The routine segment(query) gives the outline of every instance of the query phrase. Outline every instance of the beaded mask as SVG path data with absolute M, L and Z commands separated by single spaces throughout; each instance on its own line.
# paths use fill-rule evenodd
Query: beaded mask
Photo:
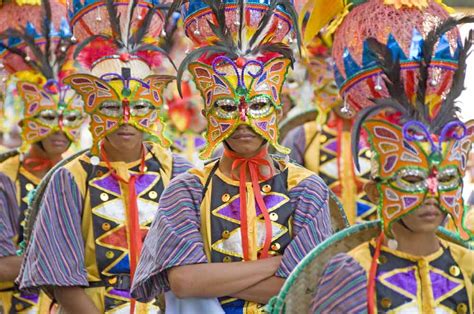
M 40 17 L 27 22 L 24 28 L 10 28 L 1 34 L 0 55 L 2 66 L 11 76 L 12 82 L 16 82 L 17 90 L 23 104 L 23 117 L 19 122 L 21 129 L 22 145 L 19 150 L 24 153 L 31 144 L 37 143 L 56 132 L 64 132 L 70 141 L 76 141 L 79 136 L 81 127 L 84 120 L 83 104 L 70 88 L 63 84 L 62 78 L 75 70 L 71 65 L 71 47 L 75 42 L 72 38 L 72 33 L 65 17 L 66 9 L 62 3 L 43 1 Z
M 163 134 L 164 125 L 159 114 L 163 104 L 163 90 L 175 77 L 153 74 L 161 64 L 162 58 L 167 53 L 160 47 L 158 38 L 162 32 L 165 17 L 157 1 L 139 0 L 122 1 L 106 0 L 94 0 L 89 2 L 73 1 L 69 6 L 69 13 L 76 37 L 82 42 L 75 51 L 75 57 L 82 66 L 90 71 L 92 75 L 86 74 L 76 74 L 66 78 L 65 82 L 71 86 L 83 99 L 86 111 L 91 117 L 90 130 L 93 137 L 93 146 L 90 152 L 97 157 L 100 143 L 107 135 L 115 132 L 121 125 L 128 124 L 145 133 L 149 134 L 166 148 L 170 143 Z M 165 42 L 169 39 L 167 35 Z
M 265 63 L 255 60 L 249 61 L 240 68 L 233 60 L 223 56 L 214 59 L 212 66 L 197 62 L 190 64 L 189 69 L 205 102 L 206 117 L 208 122 L 208 128 L 206 136 L 208 143 L 206 149 L 202 152 L 201 157 L 206 158 L 210 157 L 214 148 L 232 134 L 238 126 L 244 124 L 250 126 L 254 131 L 265 139 L 280 152 L 289 153 L 288 149 L 278 144 L 278 133 L 277 120 L 278 112 L 281 108 L 280 94 L 291 60 L 282 58 L 277 58 Z
M 55 88 L 41 87 L 35 84 L 27 82 L 18 82 L 17 87 L 18 91 L 24 103 L 24 114 L 23 118 L 20 122 L 21 129 L 22 143 L 21 151 L 25 151 L 29 145 L 41 141 L 50 135 L 59 131 L 64 132 L 68 139 L 73 142 L 79 139 L 80 129 L 84 120 L 83 104 L 71 90 L 66 86 L 62 86 Z
M 428 198 L 435 198 L 442 210 L 450 215 L 463 239 L 467 239 L 470 237 L 463 228 L 464 208 L 462 196 L 463 178 L 466 170 L 467 160 L 471 147 L 474 130 L 474 122 L 465 125 L 458 121 L 452 121 L 443 128 L 439 137 L 435 139 L 422 123 L 411 122 L 404 124 L 403 128 L 383 120 L 369 120 L 364 123 L 364 127 L 368 134 L 371 150 L 375 153 L 373 167 L 374 175 L 380 195 L 379 214 L 390 237 L 391 233 L 391 226 L 394 222 L 423 205 Z
M 278 144 L 278 129 L 277 120 L 281 105 L 280 95 L 289 67 L 292 63 L 292 51 L 286 43 L 286 38 L 293 25 L 297 25 L 295 9 L 289 1 L 271 0 L 258 1 L 254 0 L 240 1 L 214 1 L 205 0 L 185 2 L 182 6 L 186 35 L 193 41 L 197 48 L 184 59 L 178 71 L 178 87 L 183 72 L 188 69 L 201 93 L 204 102 L 208 128 L 206 136 L 207 145 L 200 157 L 204 159 L 209 158 L 216 147 L 230 136 L 239 125 L 247 125 L 282 153 L 289 153 L 288 149 Z M 183 1 L 175 1 L 174 6 L 178 6 Z M 296 31 L 298 40 L 300 34 Z
M 427 87 L 430 83 L 429 71 L 432 55 L 436 55 L 435 46 L 441 46 L 438 42 L 443 40 L 443 34 L 461 23 L 474 22 L 474 17 L 466 17 L 459 20 L 449 18 L 429 33 L 424 41 L 419 43 L 418 50 L 420 55 L 416 56 L 419 81 L 415 99 L 404 93 L 400 64 L 397 55 L 392 53 L 389 46 L 382 44 L 373 38 L 367 39 L 366 46 L 371 50 L 371 56 L 383 70 L 386 85 L 391 97 L 372 100 L 376 104 L 361 111 L 353 129 L 353 154 L 357 157 L 360 132 L 362 124 L 368 134 L 369 141 L 373 155 L 372 177 L 376 180 L 380 195 L 379 212 L 385 232 L 389 237 L 393 237 L 391 229 L 392 224 L 408 214 L 421 207 L 428 198 L 434 198 L 442 211 L 450 215 L 462 239 L 467 240 L 472 236 L 465 229 L 463 223 L 465 214 L 462 196 L 463 180 L 473 137 L 474 124 L 470 122 L 465 124 L 458 120 L 457 115 L 459 108 L 455 105 L 455 101 L 463 91 L 467 56 L 472 44 L 473 32 L 462 46 L 461 41 L 454 55 L 457 65 L 449 85 L 444 83 L 440 105 L 436 111 L 431 110 L 430 103 L 431 98 Z M 373 120 L 365 119 L 386 109 L 385 115 Z M 453 71 L 450 66 L 445 71 Z
M 162 93 L 164 89 L 174 78 L 170 76 L 150 75 L 143 79 L 133 78 L 126 75 L 119 75 L 115 73 L 104 74 L 101 78 L 86 74 L 75 74 L 65 79 L 65 83 L 69 84 L 83 99 L 86 112 L 91 116 L 90 129 L 93 136 L 93 146 L 91 150 L 92 154 L 97 155 L 100 141 L 123 125 L 128 124 L 146 133 L 156 137 L 162 145 L 169 146 L 169 141 L 164 137 L 162 132 L 164 127 L 159 115 L 159 109 L 163 103 Z

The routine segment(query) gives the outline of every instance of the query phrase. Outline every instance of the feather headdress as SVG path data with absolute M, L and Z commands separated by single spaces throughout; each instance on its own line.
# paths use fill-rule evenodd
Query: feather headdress
M 297 25 L 297 14 L 293 5 L 290 0 L 267 0 L 263 1 L 247 0 L 238 0 L 234 1 L 220 0 L 186 1 L 182 0 L 175 0 L 171 6 L 169 14 L 181 8 L 185 19 L 184 23 L 187 37 L 193 41 L 196 47 L 185 57 L 178 70 L 178 88 L 181 94 L 180 83 L 184 72 L 192 61 L 200 60 L 205 63 L 211 63 L 215 56 L 224 56 L 243 64 L 247 58 L 267 61 L 272 57 L 278 56 L 293 60 L 293 50 L 289 44 L 295 39 L 289 38 L 285 43 L 285 38 L 292 30 L 299 46 L 301 37 Z
M 430 100 L 427 96 L 426 91 L 434 77 L 429 71 L 432 66 L 432 61 L 436 46 L 439 46 L 444 34 L 461 24 L 474 23 L 474 16 L 466 16 L 458 19 L 450 18 L 445 21 L 428 33 L 426 40 L 420 42 L 418 62 L 418 81 L 416 93 L 416 97 L 410 98 L 406 94 L 400 68 L 400 61 L 397 57 L 392 55 L 392 51 L 385 45 L 372 38 L 367 39 L 367 44 L 373 57 L 381 68 L 385 76 L 384 81 L 390 96 L 389 98 L 372 99 L 375 105 L 367 107 L 360 111 L 353 128 L 352 139 L 353 156 L 358 156 L 358 144 L 362 125 L 368 118 L 386 110 L 393 111 L 399 114 L 399 125 L 405 125 L 409 122 L 417 121 L 417 125 L 423 125 L 429 134 L 438 135 L 446 131 L 446 126 L 452 122 L 459 121 L 457 116 L 460 110 L 456 104 L 456 100 L 464 89 L 466 70 L 466 61 L 474 41 L 474 32 L 471 31 L 461 48 L 456 52 L 457 66 L 450 84 L 446 84 L 442 93 L 442 101 L 437 111 L 431 112 L 429 104 Z M 359 168 L 358 160 L 355 158 L 356 167 Z
M 150 74 L 150 70 L 161 65 L 162 57 L 167 56 L 167 52 L 160 44 L 160 37 L 165 37 L 164 43 L 171 37 L 163 29 L 165 18 L 164 11 L 169 6 L 162 4 L 158 4 L 154 1 L 136 0 L 122 2 L 111 0 L 101 0 L 84 2 L 78 0 L 71 3 L 69 14 L 75 35 L 81 42 L 76 49 L 74 55 L 84 68 L 91 70 L 93 74 L 102 74 L 106 72 L 114 72 L 121 73 L 119 68 L 125 63 L 131 70 L 133 76 Z

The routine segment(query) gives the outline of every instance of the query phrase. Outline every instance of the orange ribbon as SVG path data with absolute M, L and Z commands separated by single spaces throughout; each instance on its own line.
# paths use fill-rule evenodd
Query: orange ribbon
M 24 159 L 23 164 L 23 165 L 28 171 L 33 172 L 38 172 L 46 169 L 50 169 L 55 166 L 57 162 L 54 162 L 53 160 L 45 158 L 35 157 L 28 157 Z
M 129 233 L 130 252 L 129 256 L 130 264 L 130 283 L 132 283 L 136 269 L 143 242 L 141 235 L 141 231 L 139 221 L 139 213 L 138 209 L 136 188 L 135 184 L 137 179 L 144 173 L 145 165 L 145 147 L 142 147 L 142 152 L 140 170 L 140 174 L 131 174 L 128 181 L 121 177 L 112 167 L 106 156 L 103 143 L 101 144 L 101 155 L 111 173 L 112 177 L 117 180 L 127 184 L 129 193 L 128 203 L 129 219 Z M 136 299 L 131 299 L 131 304 L 130 313 L 133 314 L 135 310 Z
M 260 190 L 259 180 L 268 180 L 273 174 L 272 168 L 270 162 L 264 158 L 267 154 L 267 150 L 265 147 L 256 155 L 250 158 L 244 158 L 226 149 L 224 151 L 225 156 L 234 159 L 232 166 L 232 172 L 240 167 L 239 172 L 239 178 L 240 184 L 239 188 L 240 200 L 240 210 L 241 232 L 242 245 L 244 260 L 246 261 L 250 260 L 249 257 L 247 207 L 246 187 L 247 177 L 247 169 L 249 171 L 253 189 L 257 203 L 261 210 L 264 217 L 266 234 L 263 248 L 260 257 L 264 258 L 268 257 L 268 251 L 269 251 L 272 239 L 272 227 L 267 208 Z M 259 170 L 259 166 L 266 166 L 272 171 L 269 177 L 262 176 Z M 232 176 L 235 180 L 233 173 Z
M 369 273 L 368 284 L 367 294 L 368 308 L 368 314 L 375 314 L 375 294 L 376 276 L 378 265 L 378 260 L 380 253 L 382 243 L 384 240 L 384 233 L 382 232 L 378 238 L 376 242 L 376 246 Z

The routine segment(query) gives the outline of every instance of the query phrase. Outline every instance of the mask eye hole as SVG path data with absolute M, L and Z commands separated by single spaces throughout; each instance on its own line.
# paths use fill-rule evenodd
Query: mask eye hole
M 415 184 L 423 182 L 426 179 L 418 175 L 406 175 L 408 176 L 403 176 L 402 179 L 408 183 L 413 184 Z
M 461 177 L 456 168 L 448 168 L 438 173 L 437 178 L 439 185 L 440 189 L 446 191 L 458 188 L 462 185 L 462 181 Z
M 143 100 L 139 100 L 137 101 L 132 103 L 131 106 L 131 112 L 132 116 L 143 116 L 147 114 L 154 108 L 152 104 L 147 101 Z
M 121 115 L 122 111 L 122 107 L 120 103 L 116 101 L 105 101 L 100 105 L 99 110 L 103 115 L 111 117 L 117 117 Z
M 218 115 L 223 118 L 231 118 L 237 113 L 238 109 L 238 107 L 234 101 L 235 100 L 229 99 L 220 99 L 222 100 L 217 100 L 214 105 L 216 109 Z
M 427 180 L 426 180 L 428 176 L 426 172 L 420 169 L 404 168 L 399 171 L 391 181 L 394 186 L 399 189 L 406 192 L 421 192 L 425 190 L 427 186 Z
M 74 111 L 70 112 L 64 112 L 63 115 L 63 121 L 64 125 L 72 127 L 78 126 L 81 124 L 83 119 L 83 115 L 80 112 Z
M 259 102 L 251 104 L 250 109 L 253 110 L 260 110 L 265 108 L 266 105 L 267 107 L 267 103 L 263 102 Z
M 58 114 L 56 111 L 52 110 L 43 110 L 45 111 L 40 112 L 37 117 L 39 120 L 45 124 L 50 125 L 55 124 L 58 118 Z

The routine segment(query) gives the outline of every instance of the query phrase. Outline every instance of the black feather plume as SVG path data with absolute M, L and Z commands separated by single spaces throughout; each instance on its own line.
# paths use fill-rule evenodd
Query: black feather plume
M 133 49 L 135 46 L 139 45 L 147 33 L 155 14 L 156 10 L 156 8 L 154 7 L 150 7 L 152 8 L 149 8 L 147 13 L 144 18 L 142 24 L 134 34 L 131 40 L 131 45 L 129 46 Z
M 391 97 L 401 105 L 407 109 L 405 110 L 411 114 L 415 114 L 412 106 L 409 101 L 404 89 L 404 86 L 400 71 L 400 60 L 393 60 L 392 54 L 389 48 L 374 38 L 368 38 L 367 43 L 371 54 L 374 56 L 386 77 L 386 80 L 384 77 L 385 84 Z
M 463 47 L 460 51 L 458 63 L 458 67 L 453 76 L 451 89 L 450 90 L 442 104 L 439 112 L 431 124 L 432 131 L 436 133 L 440 131 L 447 123 L 457 118 L 457 114 L 460 112 L 460 108 L 456 104 L 456 100 L 461 94 L 465 88 L 465 80 L 467 64 L 467 59 L 470 54 L 474 39 L 474 30 L 470 30 L 469 34 L 464 43 Z
M 119 15 L 114 4 L 114 0 L 106 0 L 106 6 L 108 13 L 110 22 L 110 26 L 112 31 L 112 36 L 114 40 L 119 47 L 123 48 L 125 43 L 122 42 L 122 37 L 120 25 L 120 13 Z
M 52 14 L 51 10 L 51 6 L 49 0 L 43 0 L 41 1 L 42 5 L 43 16 L 42 23 L 42 34 L 45 39 L 45 42 L 44 57 L 42 61 L 43 64 L 48 64 L 50 59 L 51 41 L 50 35 L 51 33 Z

